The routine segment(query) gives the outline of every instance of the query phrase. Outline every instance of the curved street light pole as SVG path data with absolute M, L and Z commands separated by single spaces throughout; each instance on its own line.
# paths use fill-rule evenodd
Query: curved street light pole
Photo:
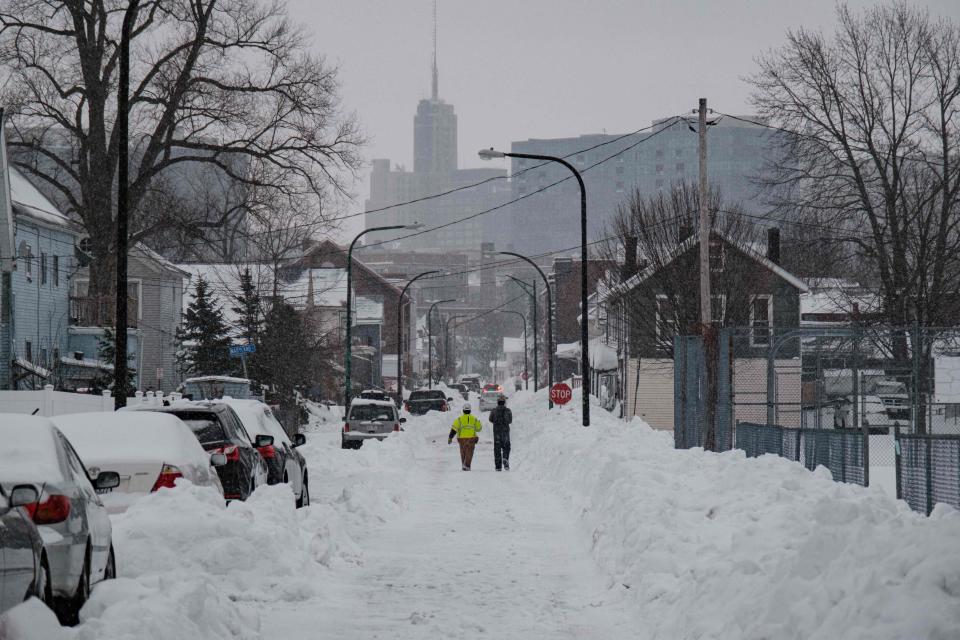
M 548 343 L 547 353 L 548 355 L 548 386 L 552 388 L 554 380 L 554 355 L 553 326 L 553 317 L 552 296 L 549 282 L 546 275 L 534 261 L 520 254 L 512 252 L 497 252 L 502 255 L 508 255 L 516 257 L 528 263 L 535 268 L 545 283 L 547 299 Z M 548 394 L 548 408 L 553 408 L 553 403 Z
M 526 390 L 529 390 L 528 359 L 527 329 L 526 317 L 521 312 L 509 310 L 498 310 L 498 313 L 506 313 L 519 316 L 523 322 L 524 353 L 524 370 Z
M 590 426 L 590 407 L 589 403 L 590 389 L 589 356 L 588 350 L 589 332 L 587 319 L 588 307 L 588 256 L 586 191 L 582 177 L 578 170 L 564 159 L 553 156 L 519 153 L 508 153 L 496 151 L 492 149 L 479 151 L 481 159 L 490 159 L 508 157 L 539 160 L 561 164 L 571 172 L 578 182 L 581 198 L 581 312 L 583 320 L 581 322 L 581 362 L 582 384 L 582 426 Z M 553 356 L 553 346 L 551 340 L 551 363 Z
M 402 311 L 403 301 L 407 291 L 412 284 L 419 279 L 428 275 L 441 273 L 439 270 L 430 270 L 416 275 L 404 286 L 398 299 L 397 312 L 397 361 L 398 391 L 398 401 L 401 407 L 403 404 L 403 353 L 402 330 Z
M 433 309 L 440 304 L 452 302 L 456 302 L 458 299 L 449 299 L 435 302 L 430 306 L 426 319 L 428 328 L 428 388 L 432 389 L 433 378 L 432 361 L 432 323 L 431 321 Z
M 511 275 L 506 276 L 522 287 L 520 288 L 530 296 L 533 302 L 532 309 L 533 343 L 533 364 L 534 386 L 535 392 L 539 387 L 539 374 L 538 334 L 539 332 L 536 292 L 536 280 L 532 281 L 532 292 L 527 289 L 531 285 Z
M 346 328 L 346 340 L 344 370 L 345 368 L 344 407 L 349 406 L 352 389 L 352 252 L 357 241 L 364 235 L 371 232 L 398 229 L 408 228 L 408 225 L 393 225 L 370 228 L 362 231 L 354 237 L 349 246 L 347 263 Z

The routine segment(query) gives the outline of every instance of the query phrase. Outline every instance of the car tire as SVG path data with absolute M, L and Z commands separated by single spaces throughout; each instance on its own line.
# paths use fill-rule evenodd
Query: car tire
M 49 607 L 53 607 L 52 587 L 51 585 L 49 565 L 45 554 L 41 558 L 41 564 L 38 578 L 33 587 L 28 595 L 28 599 L 31 597 L 36 597 Z
M 112 544 L 109 549 L 107 561 L 104 572 L 104 580 L 111 580 L 117 577 L 115 554 Z
M 310 505 L 309 487 L 308 482 L 307 474 L 304 474 L 302 481 L 302 485 L 300 497 L 297 499 L 296 508 L 302 508 Z
M 55 604 L 55 611 L 60 622 L 65 625 L 73 626 L 79 623 L 79 613 L 85 603 L 89 597 L 90 591 L 90 548 L 88 544 L 84 558 L 81 574 L 74 594 L 68 598 L 58 600 Z

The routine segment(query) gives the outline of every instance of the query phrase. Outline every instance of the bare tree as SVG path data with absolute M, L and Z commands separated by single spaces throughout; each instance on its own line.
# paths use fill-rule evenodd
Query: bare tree
M 359 165 L 358 146 L 364 141 L 354 117 L 340 114 L 336 69 L 309 52 L 305 33 L 288 22 L 283 3 L 257 0 L 156 0 L 140 3 L 131 38 L 132 55 L 130 113 L 131 140 L 136 140 L 130 186 L 131 242 L 144 239 L 177 219 L 170 209 L 150 207 L 160 178 L 175 179 L 178 172 L 205 166 L 246 187 L 272 190 L 285 196 L 310 198 L 313 209 L 323 215 L 328 199 L 345 192 L 351 174 Z M 91 284 L 94 294 L 110 293 L 113 285 L 113 233 L 115 177 L 117 169 L 117 132 L 114 128 L 119 26 L 127 3 L 122 0 L 57 1 L 9 0 L 0 7 L 0 63 L 10 75 L 0 99 L 10 107 L 13 125 L 10 144 L 20 166 L 82 221 L 88 232 L 96 261 Z M 221 226 L 237 212 L 228 204 L 219 215 L 191 222 L 197 229 Z
M 786 148 L 785 160 L 776 163 L 773 181 L 777 202 L 797 212 L 802 223 L 828 229 L 870 267 L 880 292 L 878 321 L 892 325 L 954 325 L 960 306 L 960 245 L 958 197 L 960 193 L 960 28 L 948 19 L 931 19 L 926 12 L 898 2 L 873 8 L 857 15 L 844 4 L 837 7 L 838 26 L 832 37 L 802 29 L 788 32 L 786 45 L 759 58 L 760 71 L 752 77 L 754 105 L 767 121 L 795 134 L 782 137 Z

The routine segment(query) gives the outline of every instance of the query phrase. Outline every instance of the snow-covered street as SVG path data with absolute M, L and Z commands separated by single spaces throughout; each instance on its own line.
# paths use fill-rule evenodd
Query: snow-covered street
M 314 504 L 296 511 L 283 485 L 259 489 L 249 501 L 226 506 L 208 489 L 183 485 L 148 496 L 113 520 L 120 578 L 97 586 L 75 629 L 61 629 L 35 600 L 9 612 L 4 630 L 10 638 L 74 639 L 193 638 L 656 638 L 661 639 L 960 638 L 960 513 L 942 505 L 927 519 L 880 490 L 834 482 L 823 468 L 813 473 L 776 456 L 748 459 L 737 451 L 721 454 L 674 450 L 668 433 L 653 431 L 637 420 L 627 424 L 597 408 L 591 428 L 580 427 L 577 399 L 548 413 L 544 395 L 517 394 L 510 400 L 515 412 L 511 473 L 494 473 L 490 427 L 484 430 L 471 473 L 461 472 L 456 447 L 445 442 L 454 411 L 410 418 L 405 432 L 354 451 L 339 449 L 339 421 L 315 419 L 303 453 L 309 459 Z

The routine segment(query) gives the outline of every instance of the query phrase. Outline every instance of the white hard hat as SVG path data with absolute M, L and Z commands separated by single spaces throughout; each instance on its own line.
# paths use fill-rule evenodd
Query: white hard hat
M 463 411 L 471 411 L 471 407 L 469 403 L 465 403 L 463 406 Z

